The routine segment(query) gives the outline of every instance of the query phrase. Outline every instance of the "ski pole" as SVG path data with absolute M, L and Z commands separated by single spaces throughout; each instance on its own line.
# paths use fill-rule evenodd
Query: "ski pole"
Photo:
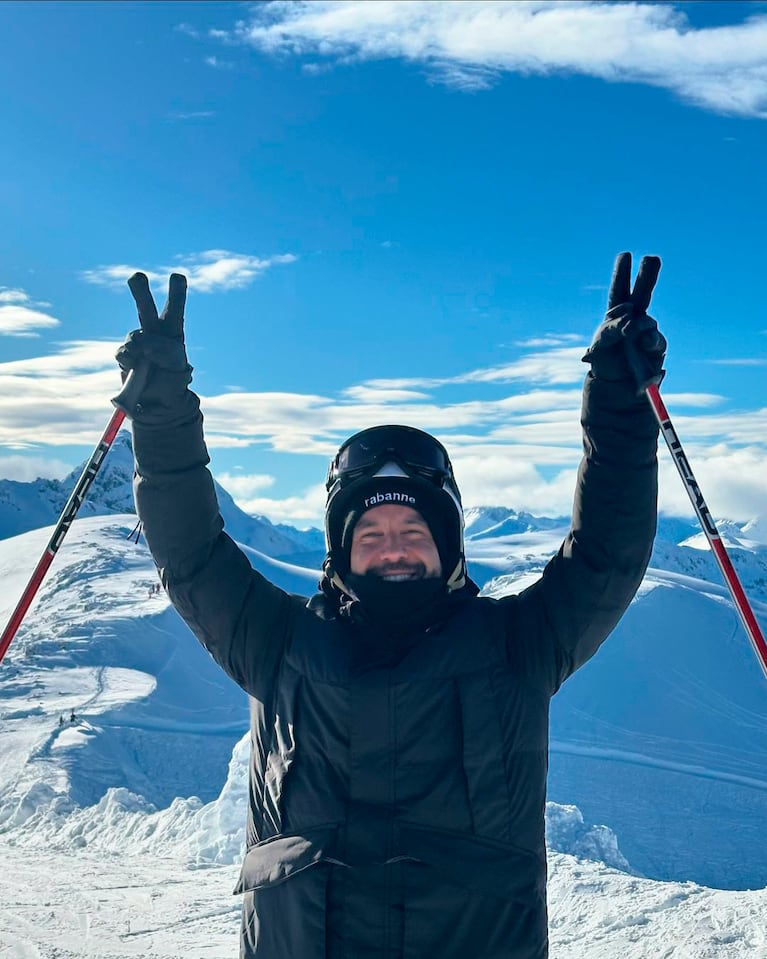
M 145 363 L 130 371 L 119 394 L 111 400 L 116 409 L 78 480 L 55 527 L 52 535 L 0 639 L 0 663 L 3 658 L 24 618 L 53 560 L 108 452 L 127 414 L 135 410 L 138 398 L 145 385 L 150 365 Z
M 741 621 L 764 673 L 767 679 L 767 643 L 748 600 L 697 482 L 659 391 L 659 384 L 664 374 L 649 375 L 635 346 L 630 340 L 626 344 L 629 359 L 640 387 L 647 397 L 686 490 L 730 593 Z

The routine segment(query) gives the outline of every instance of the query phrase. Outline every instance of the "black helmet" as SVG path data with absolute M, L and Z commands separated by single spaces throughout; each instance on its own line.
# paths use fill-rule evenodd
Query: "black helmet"
M 432 435 L 412 427 L 397 425 L 383 425 L 363 430 L 345 441 L 330 465 L 326 485 L 328 493 L 325 517 L 325 529 L 328 554 L 325 565 L 325 576 L 344 592 L 343 578 L 349 570 L 352 530 L 359 516 L 367 509 L 387 503 L 410 505 L 421 513 L 429 526 L 439 551 L 448 590 L 460 589 L 466 582 L 463 536 L 463 515 L 461 499 L 447 451 Z

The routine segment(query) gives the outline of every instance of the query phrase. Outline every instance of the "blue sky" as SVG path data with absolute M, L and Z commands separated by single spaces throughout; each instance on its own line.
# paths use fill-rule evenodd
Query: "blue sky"
M 580 447 L 578 416 L 583 352 L 603 312 L 613 261 L 620 250 L 661 255 L 663 266 L 652 309 L 670 343 L 663 393 L 713 514 L 744 520 L 767 512 L 767 317 L 764 304 L 765 149 L 767 145 L 767 5 L 761 3 L 323 2 L 309 3 L 0 3 L 0 119 L 4 143 L 0 158 L 0 477 L 61 476 L 90 452 L 109 417 L 118 379 L 111 356 L 136 319 L 124 279 L 138 267 L 149 273 L 159 301 L 171 268 L 190 276 L 186 339 L 204 409 L 214 472 L 246 509 L 298 525 L 321 522 L 326 462 L 345 435 L 378 422 L 407 422 L 437 433 L 450 448 L 466 505 L 496 504 L 548 514 L 568 512 Z M 684 492 L 664 453 L 661 502 L 665 512 L 691 514 Z

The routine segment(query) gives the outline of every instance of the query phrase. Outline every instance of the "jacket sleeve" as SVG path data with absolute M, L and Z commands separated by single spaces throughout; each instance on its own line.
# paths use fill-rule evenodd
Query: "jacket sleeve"
M 171 424 L 148 424 L 133 420 L 133 441 L 135 461 L 134 490 L 137 510 L 148 545 L 174 606 L 215 660 L 244 690 L 263 701 L 269 696 L 288 635 L 292 604 L 290 597 L 253 570 L 244 554 L 223 530 L 205 445 L 198 397 L 187 391 L 185 412 Z
M 578 473 L 570 531 L 555 557 L 546 565 L 541 579 L 519 595 L 505 598 L 508 655 L 518 668 L 535 674 L 551 693 L 595 652 L 616 625 L 637 591 L 649 562 L 657 523 L 657 424 L 648 402 L 630 383 L 601 381 L 589 373 L 584 388 L 582 418 L 584 454 Z

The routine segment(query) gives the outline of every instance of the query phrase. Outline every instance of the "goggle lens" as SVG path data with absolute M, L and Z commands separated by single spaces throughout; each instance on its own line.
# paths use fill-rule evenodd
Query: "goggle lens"
M 416 430 L 399 428 L 387 429 L 375 428 L 351 438 L 341 449 L 331 465 L 328 477 L 328 489 L 335 481 L 351 481 L 373 471 L 387 461 L 395 461 L 408 472 L 439 482 L 452 475 L 450 463 L 446 452 L 433 438 Z

